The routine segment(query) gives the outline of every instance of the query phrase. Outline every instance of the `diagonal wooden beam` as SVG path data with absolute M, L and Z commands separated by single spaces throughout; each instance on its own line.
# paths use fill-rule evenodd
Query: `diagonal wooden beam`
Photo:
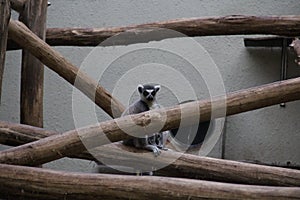
M 124 106 L 107 91 L 85 73 L 81 71 L 74 65 L 69 61 L 63 57 L 60 53 L 56 51 L 47 44 L 33 33 L 22 23 L 17 21 L 11 20 L 9 24 L 9 29 L 8 29 L 10 37 L 21 46 L 26 49 L 48 67 L 54 71 L 82 92 L 112 117 L 119 117 L 124 110 Z

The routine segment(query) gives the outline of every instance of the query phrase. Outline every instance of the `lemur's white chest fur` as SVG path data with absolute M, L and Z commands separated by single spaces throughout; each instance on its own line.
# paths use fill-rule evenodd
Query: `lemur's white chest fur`
M 160 108 L 160 106 L 156 101 L 152 102 L 154 101 L 147 103 L 148 106 L 150 110 L 156 109 Z

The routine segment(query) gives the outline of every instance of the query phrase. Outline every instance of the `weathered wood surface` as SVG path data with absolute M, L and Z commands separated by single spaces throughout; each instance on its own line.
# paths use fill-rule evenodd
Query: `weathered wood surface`
M 44 74 L 44 67 L 42 63 L 36 58 L 27 50 L 23 48 L 22 55 L 21 85 L 20 120 L 22 124 L 27 124 L 32 125 L 38 127 L 43 127 L 43 108 Z M 20 14 L 20 20 L 35 34 L 43 40 L 45 40 L 46 30 L 46 24 L 47 8 L 48 0 L 27 0 L 23 10 Z
M 5 63 L 5 59 L 7 43 L 8 35 L 8 25 L 10 18 L 10 4 L 9 0 L 0 0 L 0 104 L 1 102 L 2 86 L 2 82 Z
M 93 156 L 86 151 L 80 154 L 69 155 L 69 157 L 93 160 L 99 162 L 96 158 L 101 158 L 101 161 L 109 161 L 111 164 L 129 166 L 133 163 L 136 163 L 143 168 L 151 166 L 158 166 L 167 165 L 167 167 L 159 170 L 158 173 L 168 176 L 219 181 L 237 183 L 264 185 L 293 186 L 300 186 L 300 172 L 295 170 L 257 165 L 238 162 L 218 159 L 201 157 L 193 155 L 183 154 L 177 152 L 167 151 L 163 151 L 161 156 L 156 158 L 151 155 L 143 155 L 142 161 L 138 154 L 132 154 L 126 152 L 136 152 L 140 153 L 145 151 L 138 150 L 115 143 L 111 145 L 107 145 L 93 149 Z M 8 145 L 20 145 L 53 135 L 58 133 L 26 125 L 11 123 L 0 121 L 0 143 Z M 117 150 L 120 149 L 125 150 L 121 152 Z
M 34 34 L 22 23 L 14 20 L 10 20 L 9 27 L 9 34 L 11 38 L 21 46 L 27 49 L 30 53 L 36 57 L 44 64 L 51 69 L 57 73 L 63 78 L 73 85 L 103 109 L 107 113 L 112 117 L 116 117 L 120 116 L 124 109 L 123 105 L 108 92 L 95 81 L 86 74 L 78 69 L 78 68 L 56 51 Z
M 242 185 L 223 183 L 186 179 L 149 176 L 102 175 L 100 174 L 72 173 L 19 166 L 4 165 L 0 164 L 0 188 L 1 190 L 0 197 L 10 199 L 20 197 L 23 199 L 300 199 L 300 187 L 284 187 L 256 186 Z
M 116 45 L 125 45 L 177 37 L 182 37 L 184 33 L 187 36 L 241 35 L 260 34 L 288 36 L 299 36 L 300 28 L 300 16 L 254 16 L 232 15 L 233 16 L 217 17 L 189 18 L 185 19 L 179 19 L 135 25 L 121 27 L 101 28 L 53 28 L 47 29 L 47 33 L 46 42 L 52 46 L 96 46 L 110 37 L 126 32 L 126 37 L 119 37 L 115 40 L 111 40 L 111 42 L 105 42 L 103 46 Z M 166 32 L 160 31 L 157 29 L 168 29 L 180 32 L 182 34 L 166 34 Z M 12 42 L 7 49 L 19 49 Z
M 22 12 L 24 10 L 25 4 L 27 1 L 28 0 L 10 0 L 11 5 L 12 9 L 17 10 L 15 11 Z
M 143 24 L 124 27 L 102 28 L 52 28 L 47 30 L 47 43 L 54 46 L 59 45 L 67 45 L 84 46 L 88 45 L 95 46 L 106 39 L 122 32 L 129 31 L 128 36 L 131 37 L 140 39 L 138 40 L 131 40 L 131 42 L 150 42 L 148 41 L 139 41 L 143 39 L 139 35 L 155 33 L 157 28 L 163 28 L 177 31 L 188 36 L 200 36 L 223 35 L 252 34 L 266 34 L 292 36 L 298 36 L 300 31 L 300 16 L 253 16 L 231 15 L 233 16 L 199 18 L 179 19 Z M 173 36 L 161 34 L 163 35 L 157 35 L 156 41 L 157 40 L 165 39 Z M 122 41 L 116 40 L 114 44 L 129 44 L 126 40 Z M 173 34 L 174 37 L 180 37 L 179 35 Z M 145 37 L 148 38 L 155 39 L 155 37 Z M 127 36 L 121 39 L 128 39 Z
M 116 142 L 131 137 L 122 130 L 126 130 L 131 133 L 137 133 L 140 135 L 156 132 L 158 127 L 161 127 L 162 119 L 166 118 L 166 122 L 163 127 L 163 130 L 169 130 L 178 127 L 181 117 L 181 112 L 187 113 L 183 118 L 191 124 L 186 124 L 187 125 L 198 123 L 197 117 L 199 114 L 196 108 L 200 109 L 200 121 L 206 121 L 210 118 L 212 101 L 215 105 L 216 111 L 223 110 L 223 105 L 224 97 L 217 97 L 210 100 L 202 100 L 175 106 L 170 108 L 160 109 L 103 122 L 76 130 L 69 131 L 59 135 L 55 135 L 44 139 L 0 152 L 0 162 L 3 163 L 25 165 L 36 165 L 41 164 L 67 156 L 76 155 L 86 150 L 81 140 L 82 139 L 89 144 L 90 149 L 103 145 L 108 144 L 108 141 L 104 140 L 104 135 L 112 142 Z M 231 115 L 256 109 L 285 102 L 296 100 L 300 98 L 300 78 L 297 78 L 260 86 L 227 94 L 227 115 Z M 300 177 L 294 174 L 292 178 L 294 184 L 300 183 Z M 144 127 L 145 132 L 141 131 L 141 127 Z M 134 123 L 128 123 L 132 119 Z M 217 115 L 213 117 L 223 117 Z

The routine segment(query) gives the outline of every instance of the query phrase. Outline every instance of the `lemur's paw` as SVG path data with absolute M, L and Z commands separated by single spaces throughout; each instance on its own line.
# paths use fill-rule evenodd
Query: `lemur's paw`
M 153 153 L 155 157 L 159 156 L 161 153 L 161 151 L 157 148 L 153 148 Z

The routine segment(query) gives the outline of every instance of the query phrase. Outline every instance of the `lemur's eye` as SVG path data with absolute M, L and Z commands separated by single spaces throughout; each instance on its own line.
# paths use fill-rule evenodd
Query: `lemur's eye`
M 154 91 L 152 91 L 151 94 L 153 96 L 157 93 Z
M 144 96 L 148 96 L 149 94 L 149 92 L 145 91 L 143 93 Z

